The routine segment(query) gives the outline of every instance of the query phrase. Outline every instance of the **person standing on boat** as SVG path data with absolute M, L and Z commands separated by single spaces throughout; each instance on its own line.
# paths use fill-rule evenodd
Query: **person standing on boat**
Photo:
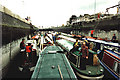
M 27 43 L 29 44 L 26 46 L 26 52 L 27 56 L 26 54 L 27 57 L 29 62 L 33 61 L 32 60 L 32 47 L 31 43 Z
M 70 51 L 70 52 L 74 52 L 78 50 L 80 46 L 80 41 L 79 43 L 77 38 L 76 41 L 73 45 L 73 47 Z
M 22 39 L 22 43 L 21 41 L 20 46 L 21 49 L 25 49 L 25 42 L 24 44 L 25 40 L 26 39 Z
M 113 42 L 116 42 L 116 35 L 114 33 L 111 41 Z
M 56 41 L 56 36 L 52 34 L 53 42 L 54 44 Z
M 80 69 L 82 70 L 86 70 L 86 64 L 88 57 L 88 52 L 89 54 L 88 48 L 89 47 L 87 47 L 85 42 L 83 42 L 81 48 L 80 53 L 79 51 L 79 55 L 82 51 L 82 55 L 80 57 Z
M 87 47 L 89 47 L 89 43 L 87 37 L 85 37 L 84 42 L 85 42 Z

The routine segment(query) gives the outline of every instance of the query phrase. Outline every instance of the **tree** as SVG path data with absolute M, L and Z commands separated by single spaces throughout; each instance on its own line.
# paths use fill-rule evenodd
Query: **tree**
M 70 25 L 72 22 L 72 20 L 77 19 L 77 16 L 76 15 L 72 15 L 69 20 Z

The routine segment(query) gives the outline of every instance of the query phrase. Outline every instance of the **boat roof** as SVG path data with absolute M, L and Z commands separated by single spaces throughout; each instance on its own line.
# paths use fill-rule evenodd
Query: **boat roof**
M 76 39 L 65 36 L 61 35 L 58 36 L 58 37 L 66 39 L 73 42 L 76 42 Z
M 105 50 L 105 52 L 109 53 L 111 56 L 119 60 L 120 62 L 120 54 L 118 54 L 110 50 Z
M 52 38 L 52 34 L 46 34 L 48 35 L 51 40 Z
M 29 42 L 30 43 L 34 46 L 31 48 L 36 49 L 37 49 L 37 47 L 36 40 L 27 40 L 26 43 L 27 46 Z
M 55 41 L 59 43 L 58 44 L 65 48 L 68 52 L 73 48 L 73 44 L 75 43 L 67 40 L 62 39 L 60 40 Z M 72 53 L 78 56 L 80 56 L 82 53 L 79 54 L 79 52 L 81 48 L 80 46 L 79 51 L 76 51 Z M 97 53 L 89 49 L 89 52 L 94 54 L 98 54 Z
M 87 38 L 89 42 L 90 41 L 95 42 L 103 44 L 110 46 L 119 47 L 120 49 L 120 47 L 119 43 L 108 42 L 101 40 L 96 40 L 92 38 Z M 73 35 L 70 36 L 70 34 L 61 33 L 63 34 L 58 37 L 61 37 L 67 39 L 67 38 L 72 41 L 75 41 L 75 39 L 69 37 L 73 37 L 71 36 Z M 84 40 L 86 38 L 81 38 Z
M 95 42 L 102 44 L 104 44 L 110 46 L 119 47 L 120 49 L 120 45 L 118 43 L 108 42 L 101 40 L 97 40 L 89 38 L 86 40 L 90 41 Z M 83 38 L 81 39 L 86 39 L 84 38 Z
M 49 38 L 47 37 L 49 36 L 44 37 L 53 44 L 53 41 Z
M 66 54 L 58 53 L 58 52 L 54 54 L 47 54 L 49 50 L 50 51 L 59 51 L 57 50 L 61 51 L 61 49 L 57 46 L 47 46 L 42 52 L 42 56 L 41 54 L 39 58 L 36 66 L 32 76 L 31 79 L 35 79 L 35 78 L 39 79 L 43 78 L 46 79 L 44 78 L 48 79 L 46 78 L 50 79 L 48 78 L 60 79 L 60 77 L 61 79 L 59 70 L 60 68 L 61 73 L 63 77 L 63 79 L 66 78 L 72 78 L 76 79 L 76 77 L 67 59 L 65 55 Z M 58 67 L 59 65 L 59 68 Z

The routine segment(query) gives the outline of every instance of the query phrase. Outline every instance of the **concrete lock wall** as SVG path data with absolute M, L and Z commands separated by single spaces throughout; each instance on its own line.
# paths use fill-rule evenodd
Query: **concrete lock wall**
M 107 31 L 101 30 L 96 30 L 94 33 L 94 37 L 106 38 L 110 40 L 112 39 L 113 34 L 116 34 L 117 40 L 119 40 L 119 43 L 120 41 L 119 37 L 120 39 L 120 34 L 119 36 L 120 32 L 116 30 Z M 87 36 L 91 36 L 91 31 L 90 30 L 88 31 L 77 32 L 77 34 L 81 34 Z M 74 33 L 75 33 L 75 32 L 74 31 Z
M 1 5 L 0 6 L 0 13 L 2 16 L 1 20 L 2 18 L 2 23 L 0 25 L 2 26 L 1 30 L 2 28 L 2 45 L 4 45 L 10 43 L 10 42 L 21 38 L 22 37 L 26 36 L 26 35 L 30 34 L 30 28 L 31 26 L 29 22 L 26 21 L 28 20 L 23 19 L 18 15 L 13 13 L 8 9 L 5 7 Z
M 8 68 L 9 70 L 10 61 L 14 59 L 13 58 L 17 55 L 18 52 L 19 54 L 20 48 L 20 43 L 23 37 L 25 39 L 28 37 L 26 36 L 30 34 L 30 26 L 31 26 L 29 22 L 28 22 L 24 19 L 20 18 L 20 16 L 13 13 L 8 9 L 5 7 L 0 5 L 0 20 L 3 20 L 1 21 L 0 22 L 0 34 L 1 32 L 0 39 L 1 44 L 0 49 L 0 54 L 1 52 L 0 61 L 1 61 L 0 64 L 0 73 L 1 71 L 0 75 L 1 73 L 0 78 L 2 74 L 2 77 L 4 77 L 7 72 Z
M 8 44 L 4 45 L 0 48 L 2 51 L 2 56 L 0 56 L 1 59 L 2 57 L 2 69 L 1 68 L 0 70 L 2 70 L 2 75 L 2 76 L 6 76 L 4 75 L 6 74 L 10 64 L 10 62 L 17 54 L 18 53 L 20 52 L 20 42 L 21 42 L 23 38 L 22 38 L 19 39 Z M 26 40 L 27 40 L 27 36 L 25 37 L 24 38 Z

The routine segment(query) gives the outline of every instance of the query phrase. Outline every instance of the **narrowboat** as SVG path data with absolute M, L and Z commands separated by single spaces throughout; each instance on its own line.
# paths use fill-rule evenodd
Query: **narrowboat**
M 93 49 L 93 50 L 97 52 L 98 58 L 100 63 L 104 68 L 107 72 L 107 75 L 110 74 L 110 77 L 108 78 L 113 79 L 111 78 L 116 79 L 118 80 L 120 77 L 120 73 L 118 72 L 120 72 L 119 68 L 120 64 L 120 45 L 118 43 L 108 42 L 102 40 L 98 40 L 93 38 L 87 38 L 87 40 L 91 43 L 92 42 L 94 46 Z M 75 40 L 69 37 L 65 36 L 61 36 L 63 35 L 59 36 L 64 39 L 66 39 L 70 41 L 73 41 L 74 43 Z M 82 38 L 83 41 L 85 38 Z
M 33 73 L 31 77 L 31 80 L 40 80 L 44 79 L 49 80 L 65 80 L 63 79 L 72 80 L 77 80 L 77 78 L 72 68 L 71 67 L 69 62 L 67 58 L 62 49 L 58 46 L 46 46 L 42 51 L 40 54 L 39 58 L 36 65 Z
M 59 46 L 60 46 L 68 52 L 67 55 L 69 61 L 72 67 L 74 68 L 75 72 L 77 75 L 78 76 L 83 79 L 92 79 L 93 80 L 98 79 L 102 79 L 104 77 L 103 72 L 104 72 L 104 68 L 99 64 L 99 61 L 95 62 L 93 58 L 97 58 L 97 53 L 91 50 L 89 50 L 89 56 L 87 57 L 89 57 L 86 63 L 87 63 L 86 68 L 86 70 L 81 70 L 80 68 L 81 64 L 80 66 L 80 59 L 81 61 L 80 56 L 82 53 L 79 54 L 79 52 L 81 48 L 80 46 L 79 51 L 76 51 L 72 53 L 69 51 L 73 48 L 73 44 L 75 44 L 71 41 L 70 40 L 71 40 L 75 40 L 73 39 L 68 38 L 71 39 L 69 40 L 64 40 L 66 39 L 61 39 L 56 41 Z M 96 63 L 98 64 L 95 64 Z
M 25 70 L 33 71 L 36 63 L 37 61 L 38 52 L 39 52 L 37 47 L 37 43 L 36 40 L 27 40 L 25 44 L 27 46 L 30 42 L 32 46 L 32 55 L 31 53 L 32 59 L 31 57 L 32 61 L 31 59 L 32 62 L 31 63 L 27 61 L 28 59 L 27 54 L 25 50 L 26 49 L 21 49 L 21 56 L 22 60 L 21 58 L 22 62 L 19 67 L 18 67 L 20 71 L 27 71 Z
M 97 40 L 88 38 L 89 43 L 90 42 L 93 42 L 95 44 L 94 47 L 95 48 L 96 48 L 98 52 L 98 56 L 100 61 L 100 63 L 105 69 L 108 73 L 108 74 L 112 75 L 108 78 L 113 78 L 118 80 L 120 77 L 120 72 L 119 74 L 120 70 L 119 71 L 120 63 L 120 47 L 119 43 L 108 42 L 101 40 Z M 99 44 L 99 49 L 98 47 Z
M 120 78 L 120 47 L 119 49 L 120 45 L 119 47 L 114 47 L 110 45 L 106 45 L 106 47 L 105 45 L 103 50 L 98 52 L 100 54 L 98 54 L 100 61 L 100 62 L 102 65 L 112 76 L 109 77 L 112 78 L 119 80 Z

